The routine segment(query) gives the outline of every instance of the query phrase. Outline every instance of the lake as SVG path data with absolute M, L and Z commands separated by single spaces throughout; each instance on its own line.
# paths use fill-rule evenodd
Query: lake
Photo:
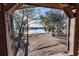
M 40 34 L 47 33 L 44 29 L 31 29 L 28 31 L 30 35 L 31 34 L 39 34 L 42 33 Z M 26 32 L 23 34 L 27 34 L 27 32 Z

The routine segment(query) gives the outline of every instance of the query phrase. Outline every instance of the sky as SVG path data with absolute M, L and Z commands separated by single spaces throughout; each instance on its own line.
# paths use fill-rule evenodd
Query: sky
M 37 12 L 38 10 L 40 15 L 46 13 L 44 12 L 48 11 L 52 9 L 53 10 L 55 8 L 51 8 L 43 7 L 37 7 L 36 5 L 35 10 L 36 8 Z M 31 27 L 41 27 L 43 26 L 38 23 L 34 23 L 29 26 Z M 37 21 L 33 21 L 30 23 L 35 22 L 39 22 Z M 35 15 L 38 16 L 38 15 L 39 14 Z M 18 12 L 17 10 L 16 12 Z
M 40 14 L 45 14 L 43 13 L 50 10 L 50 8 L 40 7 L 39 7 L 34 8 L 37 10 L 40 10 Z M 32 24 L 28 27 L 44 27 L 42 25 L 38 23 L 33 23 L 35 24 Z M 32 21 L 35 22 L 39 22 L 37 21 Z
M 45 7 L 35 7 L 36 10 L 38 10 L 40 12 L 40 14 L 44 14 L 44 12 L 49 11 L 50 10 L 50 8 L 45 8 Z M 32 23 L 32 22 L 37 22 L 37 23 L 34 23 L 30 25 L 29 27 L 42 27 L 42 25 L 39 24 L 38 21 L 33 21 L 31 22 Z M 15 11 L 15 13 L 18 13 L 18 10 Z M 14 23 L 14 26 L 16 27 L 15 23 Z M 21 16 L 21 13 L 20 13 Z M 40 11 L 39 10 L 40 10 Z
M 40 10 L 40 14 L 44 14 L 44 12 L 48 11 L 54 8 L 50 8 L 42 7 L 37 7 L 34 9 L 39 10 Z M 33 23 L 35 24 L 31 24 L 30 27 L 41 27 L 43 26 L 38 23 Z M 56 8 L 55 10 L 57 10 Z M 63 11 L 62 10 L 62 12 L 63 12 Z
M 35 7 L 36 10 L 38 10 L 40 13 L 39 13 L 41 15 L 41 14 L 44 14 L 44 12 L 51 10 L 52 8 L 46 8 L 46 7 Z M 41 25 L 38 21 L 38 20 L 36 20 L 29 23 L 32 23 L 31 25 L 29 25 L 29 27 L 43 27 L 43 25 Z M 42 32 L 45 33 L 45 31 L 44 30 L 40 30 L 40 29 L 39 30 L 30 30 L 31 33 L 34 33 L 35 32 L 36 33 Z M 37 22 L 35 23 L 35 22 Z M 38 16 L 38 15 L 37 16 Z M 40 20 L 39 20 L 40 21 Z M 34 22 L 34 23 L 33 23 Z M 16 26 L 16 25 L 15 25 Z
M 39 10 L 40 10 L 41 13 L 44 14 L 44 12 L 51 10 L 49 9 L 51 8 L 41 7 L 37 7 L 34 9 Z
M 40 14 L 44 14 L 44 12 L 49 11 L 50 10 L 50 8 L 45 8 L 45 7 L 35 7 L 36 10 L 38 10 L 40 12 Z M 30 25 L 30 27 L 42 27 L 42 25 L 40 25 L 39 23 L 35 23 Z M 15 11 L 15 13 L 18 13 L 18 10 Z M 38 21 L 32 21 L 31 23 L 33 22 L 38 22 Z M 16 26 L 15 23 L 14 26 Z M 39 10 L 40 10 L 40 11 Z

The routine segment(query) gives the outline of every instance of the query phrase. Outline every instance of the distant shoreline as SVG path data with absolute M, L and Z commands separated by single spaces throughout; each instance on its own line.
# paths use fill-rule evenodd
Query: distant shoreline
M 32 33 L 30 34 L 28 35 L 38 35 L 47 34 L 49 33 Z M 26 35 L 28 34 L 23 34 Z

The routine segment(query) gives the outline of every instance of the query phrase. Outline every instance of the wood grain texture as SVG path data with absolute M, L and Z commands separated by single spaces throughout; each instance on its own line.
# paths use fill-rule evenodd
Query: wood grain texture
M 0 56 L 7 56 L 8 55 L 7 51 L 7 47 L 6 36 L 6 35 L 5 22 L 4 9 L 3 3 L 2 5 L 1 3 L 1 7 L 0 18 Z

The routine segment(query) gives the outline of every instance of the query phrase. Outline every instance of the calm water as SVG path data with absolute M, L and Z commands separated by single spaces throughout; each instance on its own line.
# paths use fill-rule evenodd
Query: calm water
M 48 33 L 43 29 L 39 29 L 33 30 L 35 29 L 30 29 L 29 32 L 29 34 L 37 34 L 44 33 Z M 25 34 L 27 33 L 26 31 Z

